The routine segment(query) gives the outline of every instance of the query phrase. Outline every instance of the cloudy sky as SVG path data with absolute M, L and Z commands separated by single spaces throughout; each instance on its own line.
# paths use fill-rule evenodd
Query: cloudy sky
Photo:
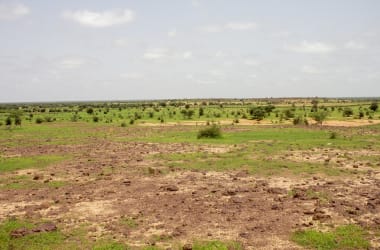
M 117 0 L 74 0 L 58 1 L 38 0 L 0 1 L 0 102 L 37 101 L 102 100 L 228 97 L 355 96 L 380 96 L 380 1 L 376 0 L 256 0 L 141 0 L 137 1 Z

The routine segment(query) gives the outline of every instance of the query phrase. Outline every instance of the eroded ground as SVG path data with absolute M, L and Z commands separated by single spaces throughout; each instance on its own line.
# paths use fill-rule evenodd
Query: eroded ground
M 258 153 L 255 144 L 276 144 L 276 140 L 248 140 L 243 143 L 214 143 L 168 142 L 120 141 L 120 138 L 133 136 L 133 129 L 125 131 L 118 128 L 110 137 L 92 137 L 78 143 L 62 145 L 49 144 L 2 146 L 1 157 L 7 159 L 31 158 L 48 155 L 58 155 L 66 157 L 48 164 L 43 168 L 36 167 L 2 172 L 0 186 L 0 217 L 2 221 L 12 217 L 37 221 L 41 220 L 53 222 L 62 232 L 69 232 L 79 228 L 84 228 L 86 238 L 95 241 L 106 237 L 127 244 L 134 249 L 153 245 L 164 249 L 196 240 L 215 240 L 240 242 L 244 249 L 303 249 L 289 239 L 294 231 L 307 228 L 322 230 L 345 224 L 357 224 L 368 230 L 372 249 L 380 249 L 379 228 L 380 224 L 380 154 L 376 146 L 359 149 L 339 147 L 326 143 L 324 147 L 316 146 L 288 151 L 282 150 Z M 249 167 L 264 168 L 272 161 L 288 164 L 312 164 L 308 174 L 293 172 L 280 164 L 281 172 L 255 172 Z M 239 157 L 248 158 L 240 167 L 229 168 L 225 166 L 218 170 L 219 158 Z M 319 173 L 319 169 L 337 169 L 339 174 Z M 243 128 L 232 127 L 224 130 L 234 134 Z M 215 159 L 215 166 L 207 167 Z M 142 131 L 140 127 L 136 133 L 140 135 Z M 164 132 L 171 128 L 159 128 Z M 258 159 L 264 163 L 257 164 Z M 190 154 L 193 158 L 186 158 Z

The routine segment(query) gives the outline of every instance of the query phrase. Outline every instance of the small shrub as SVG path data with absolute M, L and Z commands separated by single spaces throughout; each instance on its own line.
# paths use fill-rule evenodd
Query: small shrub
M 330 131 L 329 139 L 336 139 L 338 135 L 337 132 L 333 131 L 331 133 Z
M 11 117 L 7 117 L 5 121 L 6 126 L 11 126 L 12 125 L 12 121 Z
M 347 107 L 343 109 L 343 117 L 349 117 L 353 115 L 353 113 L 354 113 L 352 108 L 348 107 Z
M 21 126 L 22 121 L 21 116 L 17 115 L 16 117 L 15 115 L 15 125 L 17 126 Z
M 130 125 L 133 125 L 135 121 L 134 119 L 131 119 L 129 122 Z
M 95 116 L 93 118 L 93 122 L 97 122 L 95 123 L 99 122 L 99 117 Z
M 89 108 L 85 111 L 90 115 L 94 113 L 94 110 L 92 108 Z
M 197 137 L 198 139 L 203 138 L 220 138 L 221 136 L 221 131 L 220 127 L 214 124 L 215 125 L 210 126 L 200 130 L 198 133 Z
M 126 127 L 127 126 L 126 122 L 122 122 L 121 125 L 121 127 Z
M 378 109 L 378 103 L 376 102 L 372 102 L 374 103 L 371 103 L 370 107 L 369 107 L 372 111 L 376 112 Z
M 308 120 L 301 116 L 297 116 L 297 117 L 293 119 L 293 124 L 296 125 L 308 125 Z
M 41 117 L 37 117 L 39 118 L 36 118 L 35 122 L 38 124 L 44 123 L 42 122 L 44 121 Z
M 55 121 L 55 118 L 49 117 L 51 116 L 47 116 L 44 118 L 45 122 L 51 122 Z

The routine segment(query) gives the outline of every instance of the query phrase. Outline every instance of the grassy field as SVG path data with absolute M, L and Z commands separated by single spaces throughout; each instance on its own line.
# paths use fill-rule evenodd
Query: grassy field
M 312 99 L 289 99 L 283 100 L 259 100 L 202 101 L 196 100 L 141 103 L 13 105 L 1 105 L 0 148 L 0 249 L 245 249 L 375 249 L 379 248 L 380 222 L 380 136 L 379 111 L 370 110 L 371 100 L 318 100 L 318 110 L 327 110 L 328 115 L 321 125 L 294 125 L 292 117 L 284 118 L 289 109 L 295 116 L 309 117 L 312 124 Z M 274 110 L 265 114 L 260 124 L 250 125 L 240 121 L 254 121 L 252 107 L 274 105 Z M 189 123 L 189 121 L 208 122 L 220 131 L 220 136 L 199 138 L 199 131 L 212 127 L 203 124 Z M 57 226 L 56 230 L 46 231 L 36 230 L 47 221 Z M 21 115 L 21 125 L 6 125 L 6 119 L 9 115 L 14 123 L 17 114 Z M 343 110 L 348 107 L 352 108 L 353 115 L 344 118 Z M 26 233 L 22 237 L 12 237 L 18 229 Z M 355 125 L 340 124 L 341 120 L 350 121 Z M 193 110 L 191 117 L 186 117 L 189 110 Z M 365 116 L 358 117 L 361 110 Z M 43 118 L 39 124 L 36 118 Z M 201 106 L 203 115 L 199 114 Z

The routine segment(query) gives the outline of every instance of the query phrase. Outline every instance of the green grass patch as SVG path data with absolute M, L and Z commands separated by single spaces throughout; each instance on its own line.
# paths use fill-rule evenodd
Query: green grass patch
M 242 250 L 243 248 L 241 244 L 237 242 L 231 242 L 211 241 L 205 241 L 203 242 L 195 242 L 193 245 L 192 249 L 195 250 Z
M 56 155 L 44 155 L 42 156 L 23 157 L 7 158 L 0 158 L 0 171 L 2 172 L 19 170 L 23 169 L 36 168 L 43 168 L 51 164 L 59 162 L 67 158 L 68 157 Z
M 328 232 L 321 232 L 313 229 L 300 231 L 295 232 L 292 236 L 292 240 L 298 244 L 302 246 L 314 249 L 322 250 L 345 249 L 343 250 L 354 249 L 367 249 L 370 247 L 370 243 L 366 238 L 368 233 L 360 227 L 356 225 L 351 224 L 349 225 L 341 226 L 332 231 Z
M 124 250 L 131 249 L 126 245 L 121 243 L 115 242 L 99 242 L 95 244 L 96 245 L 92 247 L 92 250 Z
M 133 218 L 127 217 L 123 217 L 125 218 L 121 218 L 119 222 L 123 225 L 129 228 L 136 228 L 138 226 L 138 222 Z
M 298 162 L 275 159 L 267 159 L 267 155 L 274 155 L 275 152 L 270 153 L 266 150 L 261 151 L 251 147 L 252 148 L 241 149 L 227 153 L 215 154 L 205 152 L 187 153 L 188 154 L 179 153 L 156 155 L 154 157 L 163 161 L 170 168 L 179 168 L 193 170 L 224 171 L 233 170 L 248 170 L 251 174 L 264 175 L 277 175 L 282 174 L 305 175 L 307 176 L 320 173 L 330 176 L 337 176 L 351 174 L 354 170 L 341 169 L 319 163 L 309 162 Z
M 30 222 L 13 219 L 9 219 L 0 225 L 0 250 L 17 249 L 41 250 L 56 249 L 60 249 L 63 243 L 65 238 L 63 234 L 59 231 L 53 232 L 47 232 L 30 234 L 23 237 L 17 238 L 10 238 L 10 232 L 17 229 L 24 228 L 32 228 L 34 225 Z

